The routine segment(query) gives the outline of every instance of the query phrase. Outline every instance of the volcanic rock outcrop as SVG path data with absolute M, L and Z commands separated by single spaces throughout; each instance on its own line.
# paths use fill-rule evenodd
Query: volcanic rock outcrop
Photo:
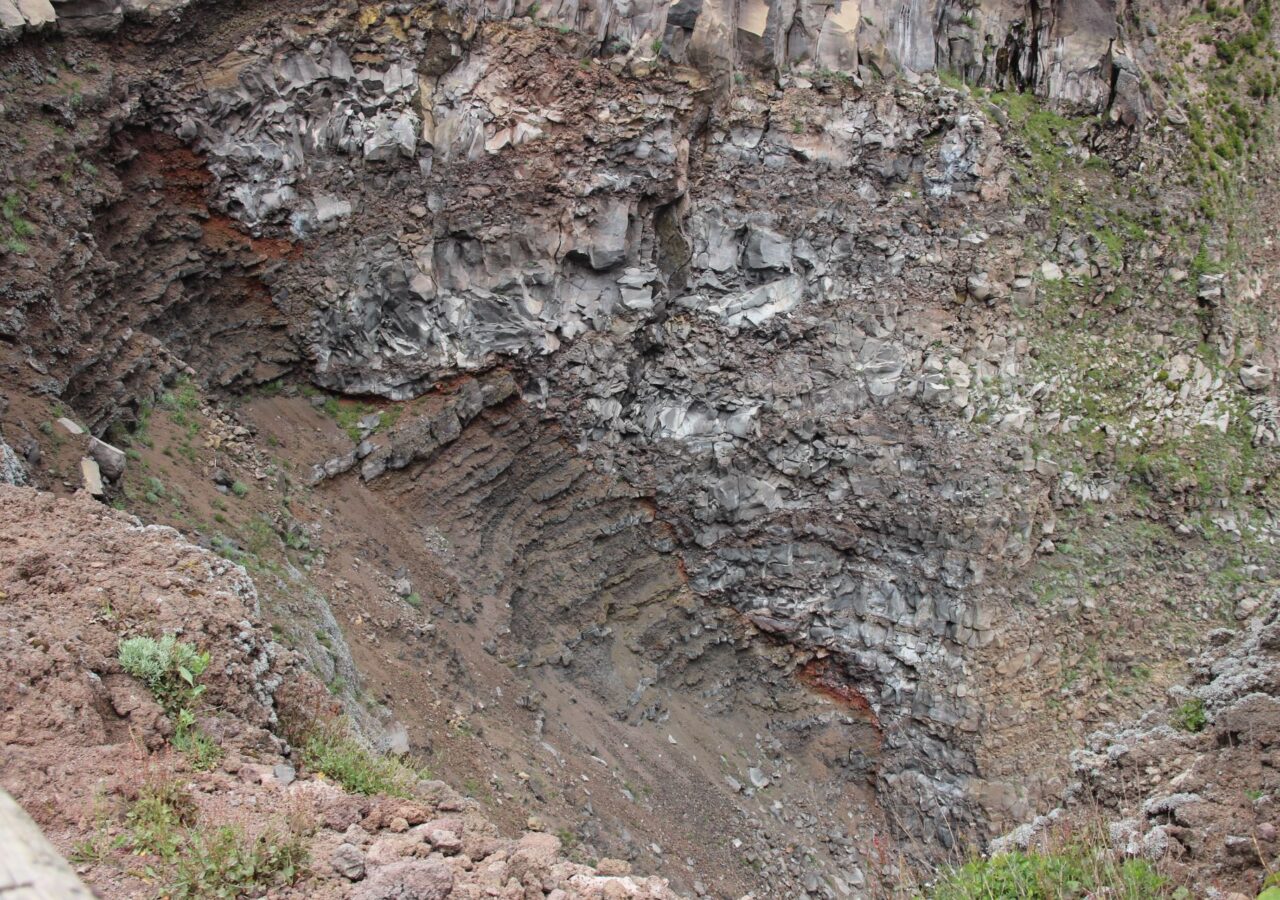
M 14 100 L 4 100 L 4 146 L 21 165 L 65 174 L 25 183 L 7 162 L 0 343 L 7 375 L 0 481 L 74 486 L 62 458 L 86 452 L 45 420 L 66 413 L 131 454 L 100 486 L 105 499 L 181 524 L 280 592 L 272 624 L 298 619 L 297 644 L 374 741 L 436 753 L 441 726 L 469 737 L 475 715 L 498 762 L 543 757 L 554 792 L 522 770 L 532 802 L 583 808 L 582 837 L 657 868 L 707 869 L 740 855 L 768 891 L 840 895 L 901 875 L 881 845 L 888 834 L 922 865 L 1007 828 L 1062 796 L 1065 753 L 1106 715 L 1134 713 L 1173 680 L 1203 618 L 1253 615 L 1272 576 L 1276 348 L 1268 295 L 1275 265 L 1265 244 L 1229 236 L 1209 201 L 1266 154 L 1268 73 L 1225 66 L 1270 20 L 1242 13 L 1208 37 L 1186 11 L 1092 3 L 907 3 L 351 4 L 58 4 L 0 1 Z M 1252 87 L 1218 114 L 1196 105 L 1222 82 L 1189 82 L 1176 48 L 1189 41 Z M 583 759 L 605 766 L 635 815 L 595 795 Z M 652 799 L 628 780 L 645 758 L 664 781 Z M 261 504 L 232 537 L 227 498 Z M 1169 604 L 1175 575 L 1195 601 Z M 153 416 L 171 444 L 152 454 Z

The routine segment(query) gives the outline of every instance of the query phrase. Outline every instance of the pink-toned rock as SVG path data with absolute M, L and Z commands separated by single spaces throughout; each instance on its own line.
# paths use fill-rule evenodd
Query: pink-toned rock
M 368 849 L 367 856 L 370 865 L 387 865 L 414 854 L 415 850 L 421 846 L 421 841 L 416 835 L 387 833 L 381 835 L 375 839 Z
M 351 895 L 351 900 L 445 900 L 453 890 L 454 875 L 450 866 L 438 860 L 405 860 L 372 869 L 367 879 L 356 888 Z
M 462 849 L 462 841 L 454 831 L 437 828 L 429 831 L 426 836 L 426 840 L 431 846 L 445 855 L 455 855 Z
M 548 868 L 556 862 L 561 848 L 561 842 L 556 836 L 543 833 L 527 833 L 518 841 L 509 863 L 511 875 L 522 881 L 528 872 L 539 872 Z

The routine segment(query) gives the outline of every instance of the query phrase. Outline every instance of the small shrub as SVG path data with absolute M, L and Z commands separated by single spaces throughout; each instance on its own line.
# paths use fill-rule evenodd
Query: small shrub
M 651 50 L 655 57 L 660 56 L 664 48 L 664 42 L 660 37 L 653 40 L 651 46 Z
M 177 640 L 174 635 L 166 635 L 158 640 L 145 635 L 122 640 L 118 647 L 118 658 L 126 672 L 144 682 L 155 697 L 170 715 L 175 715 L 198 699 L 204 690 L 204 686 L 196 684 L 196 679 L 207 669 L 210 654 L 199 652 L 193 645 Z
M 405 598 L 406 603 L 415 609 L 420 609 L 422 606 L 422 600 L 420 594 L 414 591 Z
M 410 797 L 420 777 L 418 772 L 396 759 L 370 750 L 362 741 L 339 723 L 331 722 L 315 728 L 306 739 L 303 752 L 303 761 L 310 768 L 332 779 L 348 791 L 366 795 L 384 794 L 401 797 Z
M 231 486 L 231 491 L 236 497 L 241 498 L 245 497 L 249 491 L 248 486 L 237 479 Z
M 143 682 L 175 723 L 173 746 L 187 758 L 195 769 L 203 771 L 213 768 L 221 758 L 223 752 L 216 743 L 199 729 L 193 708 L 206 689 L 196 681 L 209 665 L 209 654 L 200 652 L 192 645 L 178 640 L 172 635 L 166 635 L 158 640 L 144 635 L 122 640 L 118 648 L 118 658 L 125 671 Z
M 1207 723 L 1207 719 L 1204 702 L 1199 698 L 1191 698 L 1176 709 L 1171 718 L 1173 726 L 1182 730 L 1194 733 L 1202 731 Z
M 307 853 L 302 836 L 295 833 L 283 837 L 273 832 L 264 833 L 255 839 L 248 839 L 240 829 L 233 826 L 223 826 L 214 831 L 211 838 L 192 831 L 175 868 L 173 880 L 167 887 L 166 895 L 177 900 L 202 900 L 206 898 L 234 898 L 251 893 L 257 894 L 274 886 L 292 884 L 301 873 L 307 861 Z
M 190 794 L 173 780 L 145 784 L 125 816 L 127 829 L 124 842 L 135 854 L 150 853 L 167 860 L 175 859 L 184 842 L 184 828 L 193 824 L 196 819 L 196 807 Z

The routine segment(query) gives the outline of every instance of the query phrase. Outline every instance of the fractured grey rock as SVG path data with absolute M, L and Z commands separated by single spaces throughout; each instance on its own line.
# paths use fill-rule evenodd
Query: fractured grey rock
M 791 269 L 792 255 L 792 242 L 770 230 L 753 226 L 748 232 L 745 256 L 745 264 L 750 269 L 773 269 L 787 271 Z
M 329 861 L 334 870 L 349 881 L 357 881 L 365 877 L 366 870 L 365 853 L 351 843 L 341 843 L 331 854 Z
M 25 468 L 15 452 L 4 440 L 0 437 L 0 484 L 4 484 L 16 486 L 22 486 L 28 483 L 28 476 Z
M 127 462 L 127 458 L 124 451 L 94 437 L 90 439 L 88 450 L 91 457 L 97 462 L 102 474 L 110 481 L 117 481 L 123 476 Z

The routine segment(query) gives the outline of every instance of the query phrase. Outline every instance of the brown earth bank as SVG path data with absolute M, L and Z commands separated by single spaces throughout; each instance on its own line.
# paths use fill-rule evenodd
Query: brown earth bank
M 675 897 L 663 881 L 630 876 L 628 864 L 604 859 L 595 868 L 566 860 L 559 837 L 535 832 L 504 840 L 476 801 L 464 798 L 438 781 L 413 779 L 400 798 L 350 794 L 320 771 L 303 766 L 283 734 L 304 735 L 336 705 L 295 654 L 278 645 L 261 622 L 258 595 L 242 567 L 187 542 L 171 528 L 144 525 L 130 515 L 109 510 L 83 493 L 67 498 L 6 485 L 0 488 L 0 610 L 4 659 L 0 781 L 71 858 L 100 897 L 209 896 L 233 883 L 235 859 L 211 852 L 214 836 L 232 829 L 244 846 L 288 844 L 293 868 L 275 884 L 247 882 L 243 890 L 270 888 L 271 896 L 388 898 L 419 897 Z M 209 655 L 209 668 L 198 677 L 209 690 L 200 697 L 198 727 L 219 746 L 221 759 L 211 766 L 197 765 L 170 747 L 175 725 L 145 686 L 122 670 L 116 647 L 129 636 L 176 635 Z M 207 881 L 188 882 L 176 855 L 209 853 Z M 172 844 L 179 828 L 203 835 L 191 846 Z M 161 796 L 174 821 L 151 815 Z

